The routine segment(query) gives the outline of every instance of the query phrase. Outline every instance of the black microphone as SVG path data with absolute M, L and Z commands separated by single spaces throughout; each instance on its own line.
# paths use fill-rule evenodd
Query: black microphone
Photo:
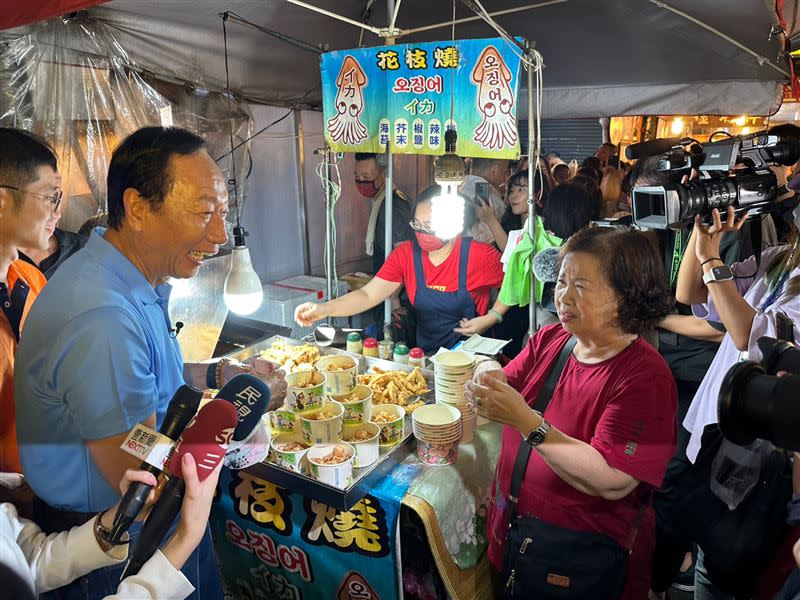
M 171 338 L 174 339 L 176 338 L 180 331 L 184 326 L 184 323 L 181 321 L 177 321 L 174 328 L 169 328 L 169 333 Z
M 189 422 L 197 411 L 204 393 L 188 385 L 182 385 L 175 393 L 170 402 L 159 432 L 172 440 L 177 440 L 181 435 Z M 111 543 L 117 544 L 129 528 L 144 505 L 153 486 L 139 482 L 134 482 L 130 486 L 121 500 L 108 538 Z M 152 473 L 156 478 L 161 473 L 160 469 L 144 461 L 139 469 Z
M 184 454 L 191 453 L 195 459 L 199 480 L 202 481 L 209 476 L 222 460 L 237 423 L 237 415 L 234 405 L 225 401 L 215 399 L 204 405 L 182 435 L 165 465 L 165 470 L 170 477 L 136 538 L 130 553 L 129 561 L 120 579 L 137 574 L 144 564 L 154 553 L 174 521 L 181 507 L 185 490 L 182 468 L 182 459 Z
M 225 466 L 234 469 L 239 469 L 260 462 L 269 450 L 269 438 L 261 428 L 261 419 L 269 403 L 271 393 L 267 384 L 259 378 L 250 374 L 239 374 L 230 379 L 219 391 L 216 397 L 230 402 L 236 407 L 238 416 L 238 424 L 234 432 L 231 444 L 225 458 Z
M 625 150 L 625 155 L 628 160 L 634 160 L 644 158 L 655 155 L 666 153 L 674 147 L 682 144 L 682 138 L 674 137 L 670 138 L 661 138 L 638 143 L 627 146 Z

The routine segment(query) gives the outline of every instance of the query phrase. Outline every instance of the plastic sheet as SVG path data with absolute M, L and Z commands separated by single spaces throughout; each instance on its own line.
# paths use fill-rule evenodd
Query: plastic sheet
M 45 138 L 53 147 L 58 157 L 64 192 L 61 227 L 76 232 L 88 219 L 106 210 L 106 175 L 112 152 L 121 139 L 141 127 L 156 125 L 185 127 L 206 139 L 212 156 L 216 159 L 226 154 L 230 147 L 227 96 L 204 89 L 200 72 L 191 74 L 191 83 L 160 81 L 138 67 L 118 41 L 111 26 L 80 13 L 75 17 L 45 21 L 27 27 L 2 33 L 0 51 L 0 125 L 30 130 Z M 246 198 L 246 176 L 250 169 L 249 144 L 245 144 L 235 153 L 240 214 Z M 250 136 L 252 127 L 247 105 L 233 101 L 234 137 L 237 144 Z M 229 178 L 230 159 L 226 157 L 218 161 L 223 173 Z

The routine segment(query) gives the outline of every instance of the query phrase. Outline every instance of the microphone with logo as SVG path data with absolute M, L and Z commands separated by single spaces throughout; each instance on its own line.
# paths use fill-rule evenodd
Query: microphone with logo
M 219 390 L 217 398 L 231 402 L 238 412 L 238 423 L 225 457 L 225 466 L 234 469 L 241 469 L 262 461 L 269 452 L 269 436 L 261 420 L 269 403 L 271 392 L 266 383 L 257 377 L 250 374 L 239 374 L 234 377 Z
M 199 407 L 203 392 L 188 385 L 182 385 L 175 393 L 168 406 L 167 412 L 163 420 L 159 433 L 174 441 L 180 437 L 189 422 L 195 415 Z M 108 538 L 111 543 L 118 544 L 144 506 L 152 486 L 139 482 L 134 482 L 129 487 L 121 501 Z M 161 474 L 161 469 L 144 461 L 139 469 L 149 472 L 157 477 Z
M 196 462 L 199 480 L 203 481 L 210 475 L 223 459 L 229 443 L 237 425 L 237 413 L 234 405 L 226 401 L 216 399 L 209 402 L 200 409 L 195 418 L 187 427 L 170 456 L 165 466 L 165 471 L 170 476 L 134 543 L 128 564 L 123 572 L 121 579 L 138 573 L 141 568 L 154 553 L 174 521 L 180 509 L 185 491 L 185 485 L 182 472 L 182 459 L 184 454 L 191 453 Z

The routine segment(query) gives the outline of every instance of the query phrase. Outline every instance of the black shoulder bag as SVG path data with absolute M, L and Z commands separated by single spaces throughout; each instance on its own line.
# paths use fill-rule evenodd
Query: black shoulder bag
M 509 499 L 511 506 L 508 535 L 506 539 L 504 556 L 505 596 L 507 600 L 527 599 L 602 600 L 618 600 L 624 590 L 627 577 L 628 560 L 649 499 L 649 494 L 640 510 L 629 536 L 628 549 L 624 548 L 607 535 L 571 530 L 549 524 L 535 517 L 524 517 L 517 514 L 517 502 L 532 448 L 525 440 L 520 445 L 513 470 Z M 576 342 L 574 337 L 567 341 L 536 399 L 534 409 L 543 414 L 549 403 L 557 383 Z

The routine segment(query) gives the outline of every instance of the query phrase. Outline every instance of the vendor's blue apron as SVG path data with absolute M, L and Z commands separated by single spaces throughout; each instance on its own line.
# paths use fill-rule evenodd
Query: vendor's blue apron
M 441 347 L 450 348 L 463 337 L 452 329 L 457 328 L 462 318 L 470 319 L 476 316 L 475 304 L 467 288 L 467 278 L 469 254 L 472 238 L 462 238 L 458 269 L 458 289 L 454 292 L 437 291 L 427 287 L 422 261 L 422 252 L 418 244 L 413 243 L 413 254 L 416 284 L 416 292 L 414 302 L 414 309 L 417 321 L 417 344 L 427 353 L 436 351 Z

